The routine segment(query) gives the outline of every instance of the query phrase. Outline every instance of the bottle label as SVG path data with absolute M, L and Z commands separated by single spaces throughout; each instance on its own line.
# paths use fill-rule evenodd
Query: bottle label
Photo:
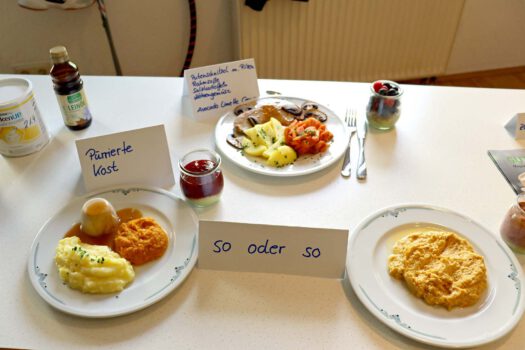
M 58 100 L 63 114 L 64 122 L 67 126 L 74 126 L 82 124 L 86 121 L 88 121 L 92 118 L 91 114 L 89 110 L 87 99 L 83 89 L 69 95 L 57 95 Z

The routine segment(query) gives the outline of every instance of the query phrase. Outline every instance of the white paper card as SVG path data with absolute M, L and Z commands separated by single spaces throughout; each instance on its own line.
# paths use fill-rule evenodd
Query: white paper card
M 255 64 L 253 59 L 243 60 L 190 69 L 184 71 L 184 86 L 183 91 L 188 93 L 193 109 L 193 116 L 198 119 L 211 118 L 217 118 L 237 105 L 244 102 L 257 98 L 259 93 Z
M 117 185 L 130 184 L 141 184 L 167 188 L 173 186 L 175 182 L 164 125 L 154 126 L 80 140 L 76 141 L 77 150 L 80 161 L 84 183 L 87 191 L 91 191 Z
M 515 115 L 514 115 L 505 126 L 505 129 L 516 139 L 525 139 L 525 113 L 519 113 Z
M 198 267 L 204 269 L 291 274 L 342 279 L 345 269 L 348 234 L 347 230 L 296 227 L 208 221 L 201 220 L 199 224 L 199 256 Z

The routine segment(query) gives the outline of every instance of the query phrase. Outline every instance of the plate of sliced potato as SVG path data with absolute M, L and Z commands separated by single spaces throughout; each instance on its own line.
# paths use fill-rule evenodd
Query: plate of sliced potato
M 318 103 L 295 97 L 264 97 L 250 102 L 244 103 L 222 116 L 216 126 L 215 133 L 215 141 L 218 149 L 223 155 L 237 165 L 245 169 L 256 173 L 273 176 L 296 176 L 309 174 L 322 170 L 336 162 L 343 154 L 348 143 L 349 135 L 344 123 L 332 110 Z

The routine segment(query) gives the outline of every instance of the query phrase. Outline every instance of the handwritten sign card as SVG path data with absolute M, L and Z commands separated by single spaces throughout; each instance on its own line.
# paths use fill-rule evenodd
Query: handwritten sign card
M 164 125 L 150 127 L 79 140 L 76 141 L 77 150 L 80 161 L 84 182 L 87 192 L 111 186 L 127 184 L 141 184 L 168 188 L 175 184 L 174 176 L 165 132 Z
M 348 234 L 347 230 L 296 227 L 208 221 L 200 220 L 199 225 L 199 268 L 207 269 L 291 274 L 331 278 L 343 278 L 345 269 Z
M 235 106 L 244 102 L 257 98 L 259 94 L 255 64 L 253 59 L 247 59 L 238 61 L 208 66 L 185 70 L 184 75 L 184 84 L 192 104 L 193 112 L 193 116 L 198 119 L 218 117 L 230 110 Z
M 525 139 L 525 113 L 519 113 L 515 115 L 514 115 L 505 126 L 505 129 L 516 139 Z

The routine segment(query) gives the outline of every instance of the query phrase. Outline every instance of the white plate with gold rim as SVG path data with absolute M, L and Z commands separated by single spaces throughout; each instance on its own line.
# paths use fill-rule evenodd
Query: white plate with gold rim
M 293 164 L 278 168 L 267 165 L 265 159 L 261 157 L 254 157 L 246 155 L 240 150 L 233 147 L 227 143 L 227 136 L 233 132 L 235 114 L 231 111 L 222 116 L 218 122 L 215 129 L 215 143 L 221 154 L 237 165 L 252 172 L 260 174 L 280 177 L 297 176 L 309 174 L 322 170 L 336 162 L 343 154 L 348 144 L 349 133 L 344 123 L 333 111 L 317 102 L 293 97 L 262 97 L 256 100 L 256 106 L 261 106 L 265 104 L 271 104 L 282 100 L 294 103 L 300 106 L 306 102 L 312 102 L 318 105 L 319 109 L 329 117 L 325 123 L 327 128 L 333 135 L 333 140 L 328 150 L 321 154 L 300 156 Z
M 350 236 L 347 260 L 347 273 L 355 293 L 367 309 L 384 324 L 403 335 L 421 342 L 438 346 L 455 348 L 476 346 L 496 340 L 511 331 L 520 319 L 524 311 L 525 297 L 523 290 L 524 276 L 520 265 L 515 256 L 502 240 L 474 221 L 462 215 L 446 209 L 423 205 L 399 205 L 380 210 L 363 220 Z M 453 309 L 449 311 L 444 308 L 430 306 L 420 299 L 411 294 L 404 283 L 391 277 L 388 272 L 387 261 L 395 241 L 407 233 L 399 228 L 413 228 L 418 226 L 437 225 L 450 229 L 470 241 L 476 252 L 483 256 L 487 267 L 488 287 L 477 304 L 470 307 Z
M 191 271 L 197 261 L 197 243 L 198 221 L 196 214 L 185 202 L 171 193 L 161 189 L 146 187 L 131 187 L 129 188 L 118 188 L 94 193 L 71 202 L 44 224 L 34 239 L 30 252 L 28 264 L 28 274 L 33 286 L 40 296 L 52 306 L 64 312 L 79 316 L 95 318 L 112 317 L 127 314 L 144 308 L 162 299 L 181 284 Z M 134 267 L 136 276 L 134 281 L 119 293 L 91 295 L 71 289 L 61 281 L 54 260 L 57 243 L 71 227 L 80 220 L 81 207 L 86 200 L 95 197 L 106 198 L 117 210 L 125 208 L 137 208 L 146 216 L 153 217 L 168 233 L 170 243 L 167 250 L 161 258 L 138 267 Z

